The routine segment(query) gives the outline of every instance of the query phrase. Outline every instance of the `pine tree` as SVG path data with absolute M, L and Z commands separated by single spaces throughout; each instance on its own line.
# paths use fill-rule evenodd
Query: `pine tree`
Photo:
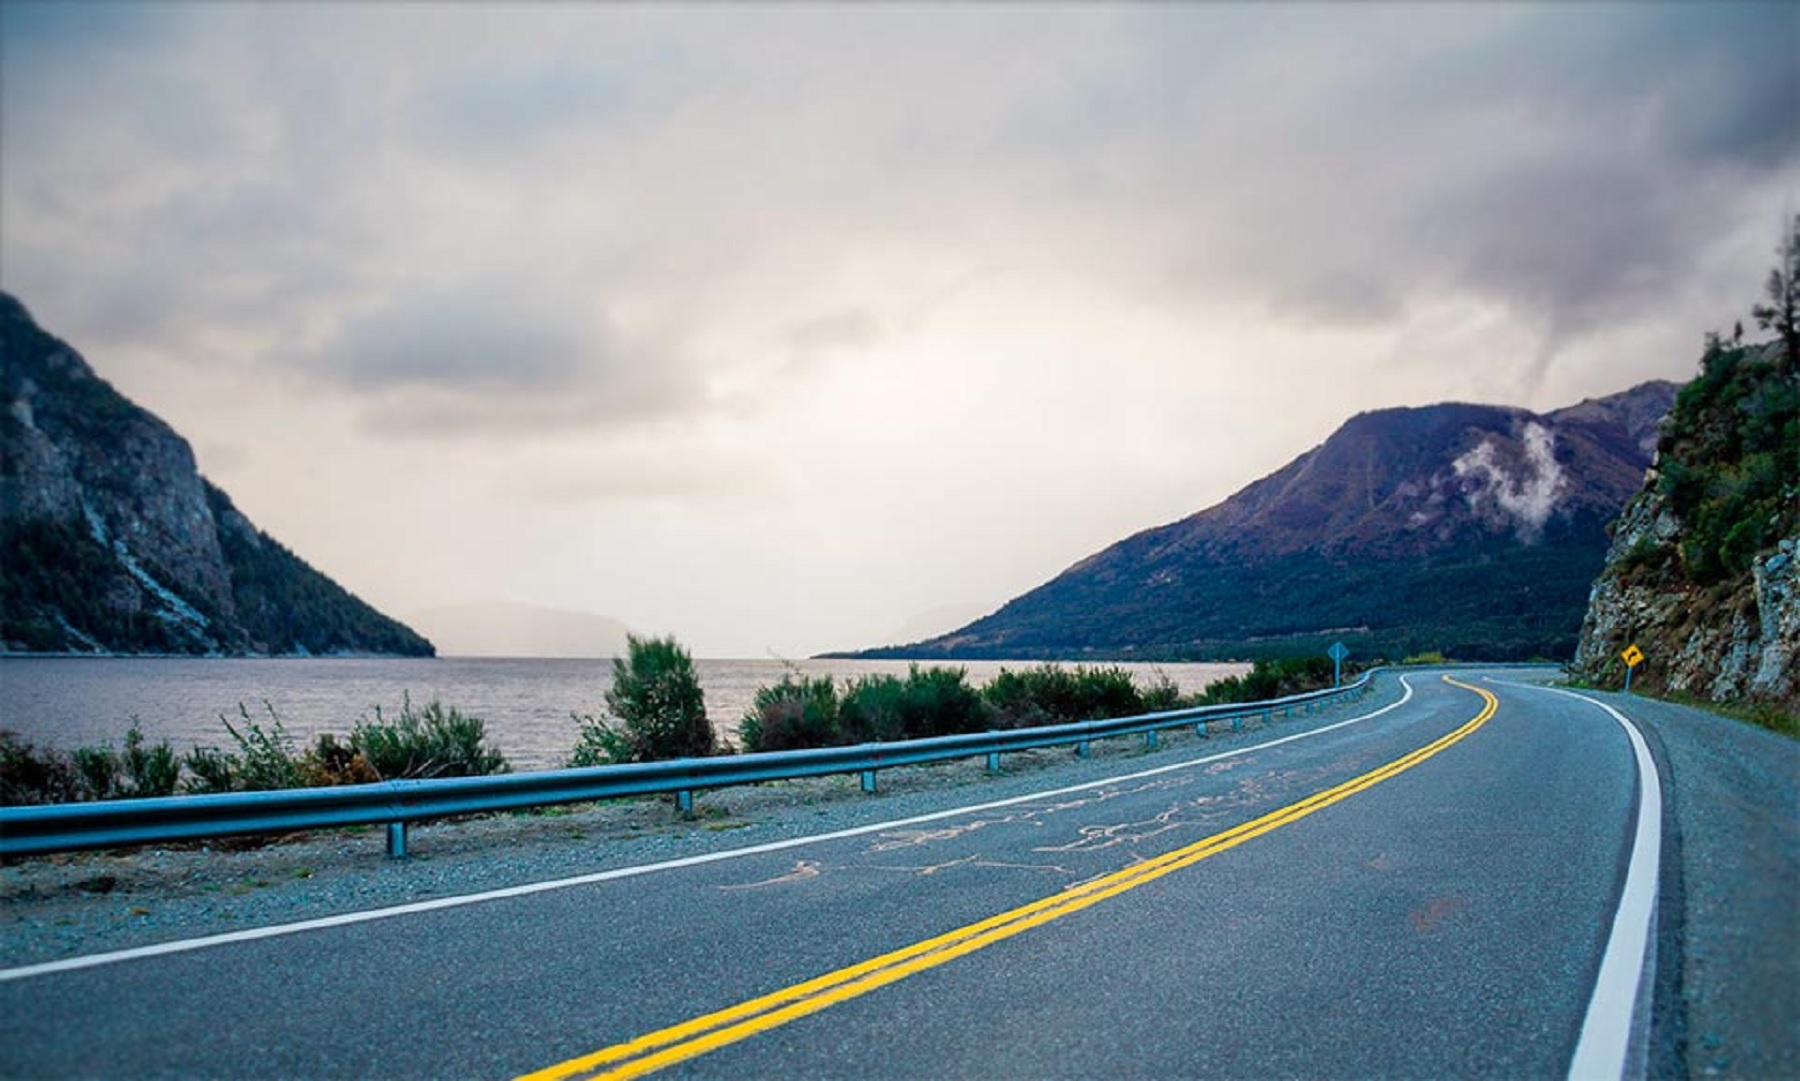
M 1791 374 L 1800 369 L 1800 215 L 1796 215 L 1778 250 L 1781 263 L 1770 271 L 1765 290 L 1770 303 L 1754 305 L 1751 313 L 1761 328 L 1778 333 L 1783 341 L 1785 354 L 1784 367 Z

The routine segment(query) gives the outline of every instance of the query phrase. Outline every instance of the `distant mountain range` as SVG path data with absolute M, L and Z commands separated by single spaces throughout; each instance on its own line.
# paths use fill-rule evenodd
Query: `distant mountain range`
M 1210 509 L 1117 542 L 990 614 L 946 635 L 856 654 L 863 657 L 1205 659 L 1318 652 L 1339 638 L 1363 658 L 1436 650 L 1466 659 L 1565 658 L 1575 650 L 1589 589 L 1607 554 L 1607 526 L 1637 491 L 1656 447 L 1658 422 L 1673 402 L 1676 384 L 1652 381 L 1625 392 L 1541 415 L 1517 408 L 1467 404 L 1387 409 L 1354 416 L 1321 445 Z
M 236 654 L 433 654 L 432 643 L 347 592 L 251 523 L 222 491 L 200 476 L 189 444 L 165 423 L 116 392 L 74 349 L 41 329 L 17 298 L 0 292 L 0 532 L 0 652 Z
M 442 655 L 468 657 L 605 658 L 626 655 L 628 627 L 617 620 L 591 613 L 504 602 L 479 602 L 430 609 L 416 613 L 411 622 L 430 636 Z

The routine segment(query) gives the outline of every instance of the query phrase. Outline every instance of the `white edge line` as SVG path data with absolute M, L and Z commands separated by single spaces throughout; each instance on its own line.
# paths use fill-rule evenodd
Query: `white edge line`
M 1576 698 L 1601 708 L 1623 727 L 1631 743 L 1638 768 L 1638 812 L 1627 873 L 1603 957 L 1568 1072 L 1571 1081 L 1616 1081 L 1626 1076 L 1631 1060 L 1633 1027 L 1645 981 L 1651 977 L 1652 939 L 1660 871 L 1662 795 L 1659 771 L 1639 730 L 1624 714 L 1605 702 L 1570 691 L 1528 684 L 1512 684 Z
M 1033 802 L 1191 768 L 1289 743 L 1374 719 L 1406 704 L 1414 694 L 1406 675 L 1400 675 L 1405 694 L 1395 702 L 1364 715 L 1250 746 L 1116 777 L 911 817 L 665 861 L 510 887 L 195 938 L 178 940 L 0 970 L 0 983 L 123 962 L 451 908 L 683 868 L 873 833 L 1025 803 Z

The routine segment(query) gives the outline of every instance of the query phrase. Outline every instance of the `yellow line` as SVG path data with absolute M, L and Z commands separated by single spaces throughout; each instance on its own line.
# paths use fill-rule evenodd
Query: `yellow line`
M 636 1078 L 768 1030 L 1086 908 L 1286 825 L 1408 770 L 1471 734 L 1493 716 L 1499 702 L 1489 691 L 1444 676 L 1444 681 L 1482 696 L 1485 706 L 1473 719 L 1444 736 L 1374 770 L 1215 835 L 1043 899 L 871 959 L 643 1036 L 524 1075 L 517 1081 L 559 1081 L 617 1063 L 615 1067 L 591 1076 L 612 1079 Z

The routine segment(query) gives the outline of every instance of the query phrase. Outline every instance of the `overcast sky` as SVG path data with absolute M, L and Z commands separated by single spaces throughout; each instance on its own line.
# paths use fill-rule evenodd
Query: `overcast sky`
M 171 422 L 251 519 L 366 599 L 397 615 L 461 601 L 506 600 L 593 611 L 684 639 L 699 655 L 763 657 L 878 644 L 920 612 L 993 608 L 1109 542 L 1211 505 L 1315 445 L 1358 410 L 1459 399 L 1549 408 L 1694 371 L 1702 334 L 1746 315 L 1800 192 L 1800 5 L 892 5 L 46 4 L 6 0 L 0 22 L 0 282 L 125 393 Z

